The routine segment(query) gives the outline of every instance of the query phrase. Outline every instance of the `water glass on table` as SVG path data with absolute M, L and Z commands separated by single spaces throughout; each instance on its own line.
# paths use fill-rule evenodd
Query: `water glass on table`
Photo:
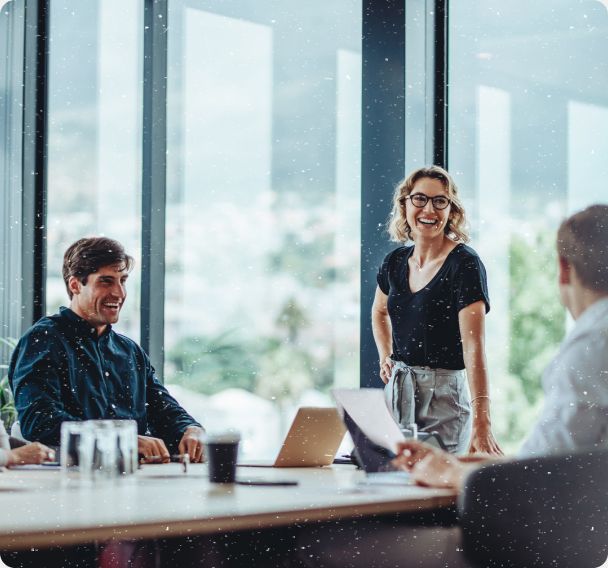
M 93 431 L 91 424 L 86 421 L 77 421 L 73 422 L 63 422 L 61 426 L 61 438 L 60 461 L 62 472 L 66 478 L 90 479 L 92 472 L 93 448 L 94 448 Z
M 137 469 L 137 426 L 134 420 L 91 420 L 93 431 L 94 444 L 92 473 L 95 479 L 112 479 L 133 474 Z
M 115 479 L 133 474 L 137 469 L 137 424 L 131 420 L 91 420 L 79 422 L 66 422 L 62 424 L 61 445 L 61 465 L 66 477 L 97 481 Z

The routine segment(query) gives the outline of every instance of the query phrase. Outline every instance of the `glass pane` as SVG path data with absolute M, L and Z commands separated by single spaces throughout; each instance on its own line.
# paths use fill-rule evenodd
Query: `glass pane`
M 52 313 L 68 301 L 61 273 L 63 253 L 72 242 L 84 236 L 103 235 L 119 240 L 139 264 L 141 245 L 141 155 L 143 16 L 143 1 L 125 2 L 121 0 L 55 0 L 51 3 L 50 28 L 48 163 L 48 227 L 47 312 Z M 139 270 L 137 265 L 128 284 L 129 295 L 117 328 L 137 341 L 139 337 Z
M 0 0 L 0 279 L 0 338 L 19 337 L 21 330 L 21 221 L 21 203 L 23 183 L 22 172 L 23 81 L 24 35 L 24 1 L 7 2 Z M 0 345 L 0 360 L 4 362 L 9 350 L 4 345 Z
M 425 154 L 426 150 L 427 129 L 426 118 L 427 109 L 426 98 L 426 33 L 426 12 L 427 8 L 425 2 L 406 2 L 405 23 L 406 27 L 405 42 L 405 80 L 406 84 L 405 101 L 405 172 L 409 172 L 426 164 Z M 429 136 L 432 136 L 432 132 L 428 132 Z
M 258 457 L 276 452 L 297 405 L 331 405 L 330 387 L 359 385 L 359 293 L 361 26 L 361 2 L 321 1 L 280 3 L 264 1 L 237 2 L 172 0 L 169 4 L 169 54 L 167 248 L 165 324 L 166 352 L 165 381 L 185 407 L 211 427 L 236 426 L 244 433 L 243 453 Z
M 565 313 L 559 303 L 556 277 L 555 232 L 562 217 L 593 202 L 607 202 L 608 152 L 608 9 L 599 1 L 555 0 L 549 10 L 546 3 L 462 0 L 450 3 L 450 168 L 464 192 L 475 236 L 473 244 L 488 268 L 492 308 L 487 321 L 487 350 L 493 396 L 492 414 L 498 434 L 507 447 L 515 448 L 536 416 L 542 400 L 539 376 L 554 353 L 565 331 Z

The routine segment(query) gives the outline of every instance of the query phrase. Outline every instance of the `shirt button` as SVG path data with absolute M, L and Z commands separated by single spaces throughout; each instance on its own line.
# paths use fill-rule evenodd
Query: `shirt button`
M 105 376 L 109 376 L 110 374 L 107 370 L 105 373 Z

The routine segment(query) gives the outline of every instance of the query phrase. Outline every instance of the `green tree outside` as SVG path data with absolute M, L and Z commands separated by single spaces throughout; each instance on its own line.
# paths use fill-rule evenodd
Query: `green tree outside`
M 540 381 L 543 370 L 554 355 L 564 335 L 565 329 L 565 311 L 559 300 L 557 281 L 557 270 L 556 253 L 553 234 L 548 232 L 539 232 L 533 239 L 532 244 L 519 235 L 513 235 L 510 248 L 510 326 L 511 330 L 509 360 L 509 372 L 519 380 L 528 403 L 533 406 L 538 400 L 542 392 Z M 512 411 L 516 416 L 518 409 L 513 407 Z

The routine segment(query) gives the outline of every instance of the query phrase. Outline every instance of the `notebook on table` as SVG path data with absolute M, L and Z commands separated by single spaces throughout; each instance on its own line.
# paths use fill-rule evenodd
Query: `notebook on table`
M 301 407 L 299 408 L 277 456 L 274 460 L 247 460 L 239 461 L 238 466 L 259 467 L 320 467 L 332 464 L 346 431 L 345 426 L 336 408 Z

